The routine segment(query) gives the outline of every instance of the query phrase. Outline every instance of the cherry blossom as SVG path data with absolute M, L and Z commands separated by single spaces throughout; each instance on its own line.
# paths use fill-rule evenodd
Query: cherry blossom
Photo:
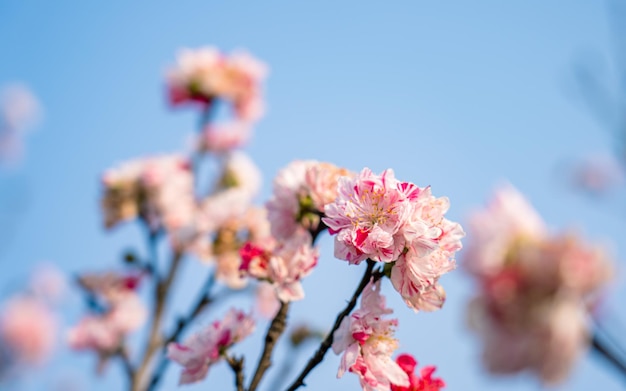
M 484 343 L 483 356 L 486 368 L 495 373 L 514 373 L 524 370 L 534 371 L 546 384 L 561 382 L 571 370 L 577 359 L 589 345 L 588 311 L 598 293 L 611 277 L 612 269 L 607 256 L 600 247 L 590 245 L 574 233 L 552 234 L 547 231 L 537 214 L 520 194 L 510 188 L 498 194 L 498 202 L 490 205 L 487 210 L 476 214 L 482 224 L 472 224 L 470 251 L 465 256 L 469 271 L 477 280 L 480 290 L 469 306 L 470 325 L 480 336 Z M 487 261 L 475 257 L 486 257 Z
M 450 205 L 446 197 L 437 198 L 432 195 L 430 187 L 420 188 L 411 183 L 398 181 L 390 168 L 378 176 L 366 168 L 355 178 L 343 177 L 339 179 L 339 196 L 325 208 L 326 216 L 323 221 L 335 235 L 335 256 L 352 264 L 358 264 L 366 259 L 392 264 L 391 280 L 395 289 L 400 293 L 407 305 L 415 310 L 435 310 L 442 307 L 446 294 L 438 283 L 439 277 L 455 268 L 454 254 L 462 247 L 461 242 L 464 232 L 460 225 L 444 217 Z
M 380 281 L 374 283 L 370 282 L 365 288 L 362 295 L 360 308 L 352 313 L 349 317 L 344 318 L 340 326 L 335 332 L 332 348 L 336 355 L 343 352 L 337 377 L 341 378 L 346 371 L 354 373 L 358 376 L 364 391 L 388 391 L 393 383 L 400 386 L 409 386 L 409 378 L 401 366 L 391 359 L 393 352 L 397 347 L 397 341 L 393 336 L 394 330 L 398 323 L 396 319 L 383 319 L 384 315 L 392 314 L 393 310 L 385 306 L 385 297 L 380 294 Z
M 205 378 L 211 365 L 215 364 L 222 359 L 227 349 L 244 339 L 254 331 L 254 322 L 250 315 L 238 310 L 231 309 L 221 321 L 216 321 L 193 335 L 182 344 L 174 342 L 167 345 L 167 357 L 184 367 L 180 377 L 179 384 L 187 384 L 197 382 Z
M 147 310 L 135 290 L 138 286 L 140 277 L 136 275 L 126 275 L 119 273 L 110 272 L 97 274 L 86 274 L 80 277 L 78 281 L 81 286 L 94 300 L 98 307 L 96 312 L 81 319 L 78 324 L 68 331 L 67 340 L 71 348 L 78 350 L 92 350 L 104 356 L 114 353 L 120 346 L 125 336 L 141 327 L 147 318 Z
M 317 248 L 312 247 L 307 239 L 293 240 L 280 243 L 269 239 L 256 245 L 248 241 L 240 250 L 242 261 L 240 270 L 246 275 L 272 283 L 276 290 L 278 298 L 283 302 L 299 300 L 304 299 L 304 292 L 300 280 L 309 274 L 317 264 L 319 254 Z
M 266 203 L 274 237 L 278 239 L 288 239 L 293 236 L 310 235 L 310 232 L 317 230 L 326 205 L 334 200 L 337 195 L 337 182 L 340 177 L 345 176 L 353 177 L 352 173 L 347 170 L 328 163 L 311 160 L 303 161 L 298 160 L 291 163 L 280 171 L 275 178 L 273 184 L 274 189 L 272 198 Z
M 248 54 L 241 51 L 226 55 L 211 47 L 196 49 L 184 49 L 180 51 L 176 67 L 170 70 L 167 76 L 170 101 L 173 105 L 194 101 L 209 106 L 217 99 L 222 99 L 231 103 L 238 118 L 247 121 L 253 121 L 259 119 L 264 112 L 260 85 L 267 73 L 266 66 Z
M 102 178 L 103 188 L 102 207 L 105 218 L 105 227 L 111 228 L 120 222 L 140 217 L 154 231 L 163 228 L 173 231 L 185 226 L 193 217 L 195 209 L 193 190 L 193 180 L 188 160 L 183 157 L 175 155 L 169 155 L 132 160 L 105 172 Z
M 250 123 L 242 121 L 233 121 L 220 124 L 208 124 L 200 134 L 197 143 L 198 150 L 205 152 L 220 153 L 227 153 L 235 149 L 243 146 L 250 139 L 252 132 Z

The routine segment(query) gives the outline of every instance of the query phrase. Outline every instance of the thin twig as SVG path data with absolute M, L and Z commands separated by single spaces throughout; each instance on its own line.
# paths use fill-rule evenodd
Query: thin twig
M 244 375 L 243 371 L 244 359 L 243 357 L 237 358 L 229 356 L 226 356 L 226 360 L 233 371 L 235 376 L 235 383 L 237 391 L 244 391 Z
M 289 302 L 281 302 L 280 308 L 270 325 L 266 334 L 264 348 L 253 377 L 248 388 L 248 391 L 254 391 L 258 386 L 265 373 L 272 363 L 271 360 L 271 356 L 275 345 L 281 335 L 284 331 L 286 325 L 286 321 L 289 308 Z
M 133 380 L 135 376 L 135 370 L 130 360 L 126 346 L 123 344 L 115 354 L 120 360 L 124 369 L 128 379 L 132 386 Z
M 624 376 L 626 376 L 626 364 L 623 358 L 618 357 L 618 355 L 611 351 L 606 343 L 599 337 L 597 333 L 594 333 L 592 337 L 592 347 L 594 351 L 605 358 L 608 362 L 614 366 L 614 368 Z
M 141 391 L 153 356 L 160 346 L 162 342 L 160 333 L 165 309 L 170 288 L 182 259 L 182 253 L 177 251 L 174 254 L 167 273 L 164 279 L 157 278 L 154 291 L 155 303 L 154 312 L 152 316 L 152 322 L 144 353 L 140 364 L 133 379 L 132 391 Z
M 318 349 L 308 362 L 307 364 L 298 377 L 287 390 L 289 391 L 293 391 L 301 386 L 305 385 L 304 380 L 309 373 L 322 361 L 326 353 L 332 345 L 334 340 L 334 333 L 340 326 L 344 318 L 349 315 L 356 305 L 357 300 L 373 276 L 372 272 L 375 265 L 375 261 L 367 260 L 367 268 L 361 280 L 352 297 L 343 311 L 339 313 L 330 331 L 320 345 Z M 376 273 L 379 274 L 376 278 L 380 278 L 380 273 Z
M 177 341 L 183 332 L 191 323 L 203 310 L 206 306 L 212 302 L 211 291 L 215 281 L 215 272 L 212 271 L 206 281 L 195 304 L 187 315 L 179 319 L 177 323 L 176 328 L 169 337 L 165 338 L 163 342 L 163 348 L 165 349 L 169 343 Z M 154 389 L 160 381 L 170 362 L 164 355 L 156 368 L 147 389 L 149 391 L 154 390 Z

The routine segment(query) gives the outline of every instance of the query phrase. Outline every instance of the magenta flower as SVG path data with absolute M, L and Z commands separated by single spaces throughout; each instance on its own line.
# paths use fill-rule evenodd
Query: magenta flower
M 179 384 L 188 384 L 197 382 L 205 378 L 211 365 L 215 364 L 222 359 L 227 349 L 244 339 L 254 331 L 254 322 L 250 315 L 238 310 L 231 309 L 226 315 L 222 321 L 217 321 L 193 335 L 183 344 L 177 343 L 170 343 L 167 348 L 167 357 L 184 367 L 180 377 Z
M 419 375 L 415 374 L 415 370 L 417 366 L 417 362 L 413 356 L 409 354 L 401 354 L 396 358 L 396 362 L 409 377 L 409 386 L 403 386 L 392 384 L 391 391 L 439 391 L 445 387 L 445 382 L 439 378 L 433 378 L 432 376 L 436 369 L 434 366 L 428 366 L 421 369 Z

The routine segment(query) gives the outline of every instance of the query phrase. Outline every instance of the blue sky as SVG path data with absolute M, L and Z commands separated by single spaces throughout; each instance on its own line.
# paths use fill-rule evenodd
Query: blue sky
M 508 180 L 525 193 L 553 228 L 575 226 L 594 240 L 619 240 L 626 220 L 604 204 L 578 196 L 563 186 L 561 162 L 584 154 L 610 152 L 613 142 L 577 96 L 573 68 L 583 60 L 609 64 L 613 54 L 607 4 L 580 0 L 437 2 L 432 1 L 360 2 L 213 1 L 155 2 L 126 2 L 0 1 L 0 86 L 16 80 L 28 84 L 44 105 L 44 121 L 28 139 L 22 166 L 0 175 L 1 211 L 10 226 L 0 248 L 0 283 L 4 295 L 40 261 L 52 261 L 71 274 L 84 269 L 99 270 L 114 265 L 124 247 L 144 249 L 139 230 L 130 226 L 105 234 L 98 209 L 99 175 L 106 168 L 135 156 L 181 151 L 197 120 L 191 110 L 169 110 L 164 99 L 163 75 L 179 48 L 212 45 L 227 50 L 244 47 L 271 67 L 265 90 L 269 113 L 259 125 L 248 151 L 264 172 L 265 182 L 259 203 L 269 197 L 273 175 L 291 160 L 309 158 L 328 161 L 356 170 L 366 166 L 378 171 L 391 167 L 400 179 L 431 186 L 435 195 L 447 195 L 451 201 L 450 219 L 463 221 L 472 208 L 483 204 L 495 185 Z M 481 371 L 476 341 L 464 327 L 464 307 L 472 294 L 472 286 L 459 269 L 441 280 L 449 295 L 442 312 L 413 314 L 386 288 L 400 322 L 401 350 L 415 353 L 420 363 L 437 365 L 450 390 L 530 390 L 541 386 L 528 375 L 494 381 Z M 322 239 L 322 260 L 316 272 L 304 282 L 308 298 L 294 307 L 291 319 L 328 327 L 362 272 L 332 258 L 332 240 L 327 236 Z M 92 376 L 93 356 L 65 352 L 48 368 L 20 385 L 27 391 L 77 376 L 86 390 L 117 390 L 123 383 L 119 369 L 113 365 L 103 379 Z M 608 391 L 620 389 L 620 380 L 598 361 L 587 355 L 574 370 L 571 380 L 557 389 L 587 390 L 591 387 Z M 310 376 L 309 389 L 359 389 L 355 376 L 334 379 L 339 359 L 332 355 Z M 180 293 L 170 311 L 183 312 L 193 292 L 182 288 L 200 283 L 201 267 L 189 261 L 179 282 Z M 215 368 L 205 383 L 188 390 L 231 387 L 232 375 L 224 366 Z M 625 294 L 623 280 L 619 275 L 606 303 L 607 310 L 617 320 L 626 316 L 618 298 Z M 255 362 L 256 346 L 265 327 L 261 324 L 254 340 L 240 347 Z M 79 316 L 80 300 L 74 297 L 66 310 L 70 322 Z M 178 371 L 170 371 L 163 389 L 173 389 Z M 624 254 L 624 244 L 614 243 L 615 255 Z M 207 319 L 222 315 L 225 308 L 216 308 Z

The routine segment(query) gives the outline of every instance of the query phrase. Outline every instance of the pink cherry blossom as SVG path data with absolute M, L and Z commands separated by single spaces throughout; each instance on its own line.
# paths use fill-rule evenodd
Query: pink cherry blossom
M 362 261 L 369 258 L 376 261 L 389 262 L 395 261 L 404 250 L 406 243 L 402 230 L 412 211 L 412 206 L 409 199 L 404 193 L 400 182 L 394 178 L 393 169 L 386 170 L 380 175 L 376 175 L 370 170 L 365 167 L 355 179 L 343 177 L 339 178 L 339 194 L 335 202 L 327 205 L 325 209 L 326 216 L 323 220 L 330 230 L 331 234 L 336 234 L 335 241 L 335 257 L 346 260 L 351 264 L 358 264 Z
M 288 239 L 293 236 L 310 235 L 309 232 L 317 230 L 326 205 L 334 200 L 337 195 L 337 180 L 343 176 L 354 176 L 348 170 L 326 163 L 310 160 L 292 162 L 278 173 L 273 184 L 274 190 L 271 199 L 267 202 L 267 206 L 273 234 L 277 239 Z
M 485 209 L 474 212 L 469 221 L 472 237 L 464 257 L 464 266 L 474 273 L 489 273 L 502 267 L 506 253 L 514 241 L 535 241 L 542 240 L 548 233 L 547 227 L 540 216 L 523 195 L 510 185 L 497 190 Z
M 415 310 L 435 310 L 442 307 L 446 294 L 438 283 L 439 277 L 455 268 L 454 254 L 462 248 L 461 239 L 465 234 L 461 226 L 444 217 L 449 208 L 449 201 L 446 197 L 437 198 L 433 196 L 429 187 L 421 188 L 411 183 L 396 180 L 392 170 L 386 170 L 380 175 L 376 175 L 366 168 L 355 178 L 343 177 L 339 179 L 339 196 L 325 208 L 326 216 L 323 221 L 335 236 L 335 256 L 352 264 L 358 264 L 366 259 L 391 263 L 391 280 L 395 289 L 400 293 L 407 305 Z
M 199 137 L 197 148 L 201 151 L 216 153 L 226 153 L 242 146 L 250 139 L 252 133 L 251 128 L 251 124 L 241 121 L 234 121 L 221 124 L 208 124 L 203 130 Z
M 257 287 L 256 292 L 256 303 L 255 307 L 260 315 L 267 319 L 273 319 L 280 307 L 280 302 L 278 298 L 276 293 L 276 289 L 269 283 L 264 281 L 260 281 Z
M 244 274 L 258 279 L 267 281 L 273 284 L 276 290 L 278 298 L 283 302 L 295 301 L 304 298 L 304 292 L 300 280 L 309 274 L 317 264 L 319 254 L 317 248 L 312 248 L 307 238 L 279 243 L 270 239 L 256 245 L 250 242 L 243 246 L 240 251 L 242 262 L 240 269 Z
M 261 97 L 261 83 L 267 72 L 265 65 L 245 52 L 235 52 L 228 56 L 224 55 L 214 48 L 207 47 L 194 50 L 186 48 L 179 53 L 177 66 L 170 70 L 167 76 L 170 100 L 173 105 L 189 102 L 198 102 L 205 105 L 210 105 L 216 99 L 222 99 L 232 103 L 234 111 L 237 117 L 246 121 L 256 121 L 263 115 L 263 101 Z
M 57 329 L 57 321 L 52 311 L 44 302 L 33 296 L 15 296 L 4 304 L 0 313 L 0 345 L 7 350 L 11 360 L 23 364 L 38 364 L 45 360 L 51 353 L 55 345 Z
M 519 194 L 510 189 L 500 195 L 498 203 L 490 205 L 486 211 L 476 214 L 482 224 L 473 224 L 471 234 L 470 252 L 465 254 L 468 270 L 477 280 L 479 292 L 469 307 L 471 328 L 480 335 L 484 343 L 483 358 L 487 369 L 495 373 L 513 373 L 529 370 L 537 374 L 543 382 L 551 384 L 562 381 L 571 370 L 577 359 L 589 345 L 588 311 L 598 293 L 611 277 L 612 269 L 607 256 L 600 247 L 589 245 L 576 234 L 553 234 L 548 232 L 538 216 Z
M 220 361 L 226 350 L 246 337 L 254 331 L 254 322 L 250 315 L 238 310 L 231 309 L 221 321 L 216 321 L 193 335 L 183 344 L 174 342 L 169 344 L 167 348 L 167 357 L 184 367 L 180 377 L 179 384 L 187 384 L 197 382 L 205 378 L 211 365 Z
M 70 347 L 77 350 L 92 350 L 104 356 L 112 354 L 119 347 L 125 336 L 142 326 L 147 318 L 147 310 L 135 290 L 138 286 L 140 277 L 132 274 L 127 275 L 113 272 L 103 273 L 87 274 L 80 276 L 78 282 L 87 293 L 95 298 L 101 307 L 97 313 L 88 315 L 82 319 L 72 328 L 68 331 L 67 340 Z
M 394 311 L 386 307 L 384 298 L 380 293 L 380 281 L 374 283 L 370 282 L 363 292 L 360 308 L 344 319 L 334 335 L 333 350 L 337 355 L 343 352 L 337 378 L 342 377 L 346 371 L 354 373 L 358 376 L 364 391 L 388 391 L 392 384 L 403 386 L 409 386 L 409 377 L 398 364 L 390 358 L 397 346 L 397 341 L 393 336 L 394 330 L 397 325 L 397 319 L 383 319 L 384 315 L 390 314 Z
M 102 201 L 102 206 L 105 217 L 105 224 L 107 228 L 111 228 L 120 222 L 140 217 L 154 230 L 162 227 L 169 231 L 174 231 L 187 225 L 194 215 L 195 209 L 195 204 L 193 192 L 193 180 L 188 160 L 182 156 L 172 155 L 138 159 L 125 163 L 118 167 L 105 172 L 102 179 L 104 190 Z

